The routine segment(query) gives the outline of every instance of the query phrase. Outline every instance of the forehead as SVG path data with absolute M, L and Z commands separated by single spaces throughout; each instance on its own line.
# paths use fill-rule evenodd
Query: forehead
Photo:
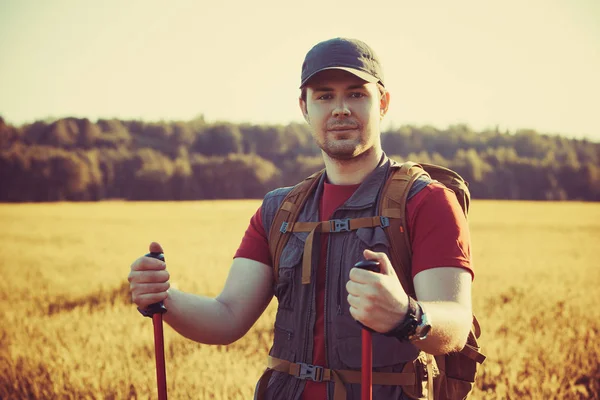
M 314 89 L 318 87 L 335 85 L 338 86 L 348 86 L 365 85 L 369 84 L 368 82 L 347 71 L 336 69 L 322 71 L 313 76 L 307 84 L 306 87 L 309 89 Z

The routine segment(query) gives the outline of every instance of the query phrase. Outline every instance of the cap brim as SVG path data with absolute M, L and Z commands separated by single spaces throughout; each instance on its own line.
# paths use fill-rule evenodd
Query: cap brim
M 367 82 L 372 83 L 379 82 L 379 79 L 368 73 L 354 68 L 347 67 L 343 67 L 329 67 L 323 68 L 315 72 L 306 78 L 301 84 L 300 89 L 306 86 L 309 81 L 318 74 L 323 71 L 328 70 L 335 70 L 333 69 L 342 70 L 348 72 Z

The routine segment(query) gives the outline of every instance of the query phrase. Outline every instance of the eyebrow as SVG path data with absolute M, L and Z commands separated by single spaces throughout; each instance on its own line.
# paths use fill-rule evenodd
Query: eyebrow
M 314 92 L 327 92 L 332 91 L 335 89 L 328 87 L 322 86 L 318 86 L 313 89 Z M 364 89 L 366 84 L 355 84 L 357 85 L 352 85 L 347 87 L 345 90 Z

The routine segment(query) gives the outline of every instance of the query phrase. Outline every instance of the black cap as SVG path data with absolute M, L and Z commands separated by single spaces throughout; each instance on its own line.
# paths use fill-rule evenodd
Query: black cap
M 373 50 L 365 43 L 359 40 L 344 38 L 334 38 L 317 44 L 307 53 L 302 66 L 301 81 L 300 88 L 304 87 L 310 78 L 321 71 L 331 69 L 339 69 L 347 71 L 368 82 L 374 83 L 379 81 L 383 86 L 383 73 L 379 59 Z

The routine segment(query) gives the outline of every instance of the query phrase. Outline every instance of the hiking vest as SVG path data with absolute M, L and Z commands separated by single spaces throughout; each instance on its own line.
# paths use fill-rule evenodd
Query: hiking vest
M 356 262 L 362 260 L 365 249 L 386 253 L 392 260 L 390 244 L 382 226 L 365 227 L 350 231 L 344 229 L 343 219 L 368 218 L 379 215 L 378 198 L 390 172 L 391 161 L 385 157 L 380 164 L 361 184 L 352 196 L 333 213 L 332 220 L 341 221 L 339 227 L 335 222 L 329 235 L 326 264 L 325 309 L 325 348 L 328 370 L 312 365 L 313 343 L 313 331 L 315 323 L 316 272 L 319 260 L 320 242 L 316 232 L 310 257 L 307 265 L 310 270 L 307 278 L 307 271 L 303 271 L 303 255 L 310 232 L 291 232 L 287 243 L 281 253 L 274 291 L 279 302 L 274 327 L 274 340 L 269 355 L 269 367 L 258 382 L 255 394 L 255 399 L 283 399 L 298 400 L 308 379 L 327 382 L 329 399 L 360 399 L 361 337 L 361 327 L 351 316 L 345 287 L 348 280 L 350 270 Z M 373 398 L 388 399 L 409 398 L 402 396 L 402 385 L 407 385 L 415 382 L 415 374 L 427 375 L 422 371 L 403 373 L 404 365 L 418 358 L 420 351 L 410 343 L 400 341 L 395 338 L 373 334 Z M 262 222 L 268 238 L 274 216 L 291 188 L 279 188 L 267 194 L 262 205 Z M 325 173 L 320 178 L 314 191 L 309 196 L 297 219 L 302 222 L 319 222 L 319 200 L 323 192 Z M 432 180 L 425 175 L 411 189 L 409 196 L 413 196 Z

